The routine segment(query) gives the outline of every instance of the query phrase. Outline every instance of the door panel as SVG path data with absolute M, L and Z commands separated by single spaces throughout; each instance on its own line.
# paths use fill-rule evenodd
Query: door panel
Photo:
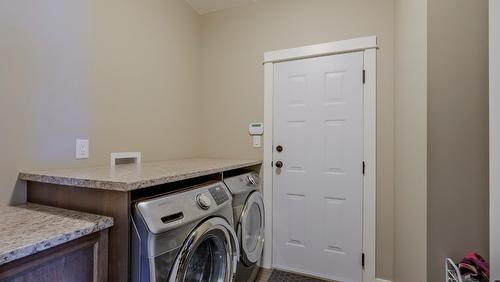
M 287 194 L 287 206 L 289 207 L 290 211 L 287 222 L 288 228 L 288 239 L 287 244 L 291 246 L 302 248 L 305 247 L 305 232 L 306 234 L 305 225 L 305 220 L 304 215 L 306 211 L 305 208 L 305 199 L 304 195 Z
M 361 257 L 362 253 L 362 222 L 363 177 L 362 172 L 363 150 L 363 84 L 362 80 L 363 60 L 362 52 L 353 53 L 284 62 L 275 65 L 275 75 L 274 146 L 280 145 L 284 148 L 282 152 L 273 151 L 274 162 L 280 160 L 284 164 L 282 168 L 274 168 L 273 208 L 274 226 L 273 263 L 276 267 L 311 274 L 342 281 L 362 281 Z

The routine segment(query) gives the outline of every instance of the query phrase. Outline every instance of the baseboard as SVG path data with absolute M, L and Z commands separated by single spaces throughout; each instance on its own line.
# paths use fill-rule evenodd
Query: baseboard
M 376 282 L 393 282 L 389 280 L 379 279 L 381 278 L 376 278 Z

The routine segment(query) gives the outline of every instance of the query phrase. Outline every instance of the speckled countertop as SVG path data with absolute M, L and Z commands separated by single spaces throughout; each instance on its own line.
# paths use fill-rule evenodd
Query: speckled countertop
M 183 159 L 181 160 L 172 160 L 157 162 L 148 162 L 137 165 L 133 164 L 117 165 L 114 169 L 108 166 L 40 171 L 24 171 L 19 173 L 19 179 L 29 181 L 99 189 L 127 191 L 153 186 L 218 173 L 225 171 L 261 164 L 261 161 L 255 160 L 208 159 Z
M 0 207 L 0 265 L 28 256 L 87 235 L 113 226 L 113 218 L 74 211 L 57 208 L 35 204 L 28 203 L 18 206 Z

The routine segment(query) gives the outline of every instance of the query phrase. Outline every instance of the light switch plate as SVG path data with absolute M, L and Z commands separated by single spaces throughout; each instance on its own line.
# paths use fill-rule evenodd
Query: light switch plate
M 256 135 L 258 136 L 253 136 L 253 147 L 258 148 L 262 147 L 261 146 L 261 136 L 260 136 Z
M 88 159 L 89 157 L 89 140 L 87 139 L 76 139 L 76 153 L 75 155 L 76 159 Z

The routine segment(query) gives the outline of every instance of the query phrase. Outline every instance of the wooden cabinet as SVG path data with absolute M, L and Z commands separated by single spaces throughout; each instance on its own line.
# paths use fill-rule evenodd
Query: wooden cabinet
M 106 229 L 80 238 L 33 255 L 0 266 L 0 282 L 101 282 L 108 281 L 108 230 Z
M 250 170 L 257 170 L 259 169 L 251 166 L 255 165 L 251 161 L 250 165 L 243 166 L 240 168 L 227 169 L 197 177 L 193 177 L 138 189 L 126 190 L 113 190 L 92 188 L 78 187 L 57 184 L 45 183 L 27 180 L 27 198 L 28 202 L 106 216 L 114 218 L 114 225 L 109 230 L 108 282 L 125 282 L 130 281 L 130 225 L 131 207 L 135 201 L 183 189 L 214 180 L 222 180 L 224 175 L 233 175 Z M 191 174 L 194 169 L 187 169 Z M 168 162 L 167 168 L 171 165 L 176 167 Z
M 27 198 L 28 202 L 78 211 L 102 215 L 111 217 L 115 220 L 113 227 L 109 229 L 109 260 L 108 264 L 109 270 L 109 282 L 125 282 L 129 281 L 129 232 L 130 224 L 129 220 L 130 200 L 130 192 L 126 192 L 75 187 L 34 182 L 28 182 L 28 189 Z

